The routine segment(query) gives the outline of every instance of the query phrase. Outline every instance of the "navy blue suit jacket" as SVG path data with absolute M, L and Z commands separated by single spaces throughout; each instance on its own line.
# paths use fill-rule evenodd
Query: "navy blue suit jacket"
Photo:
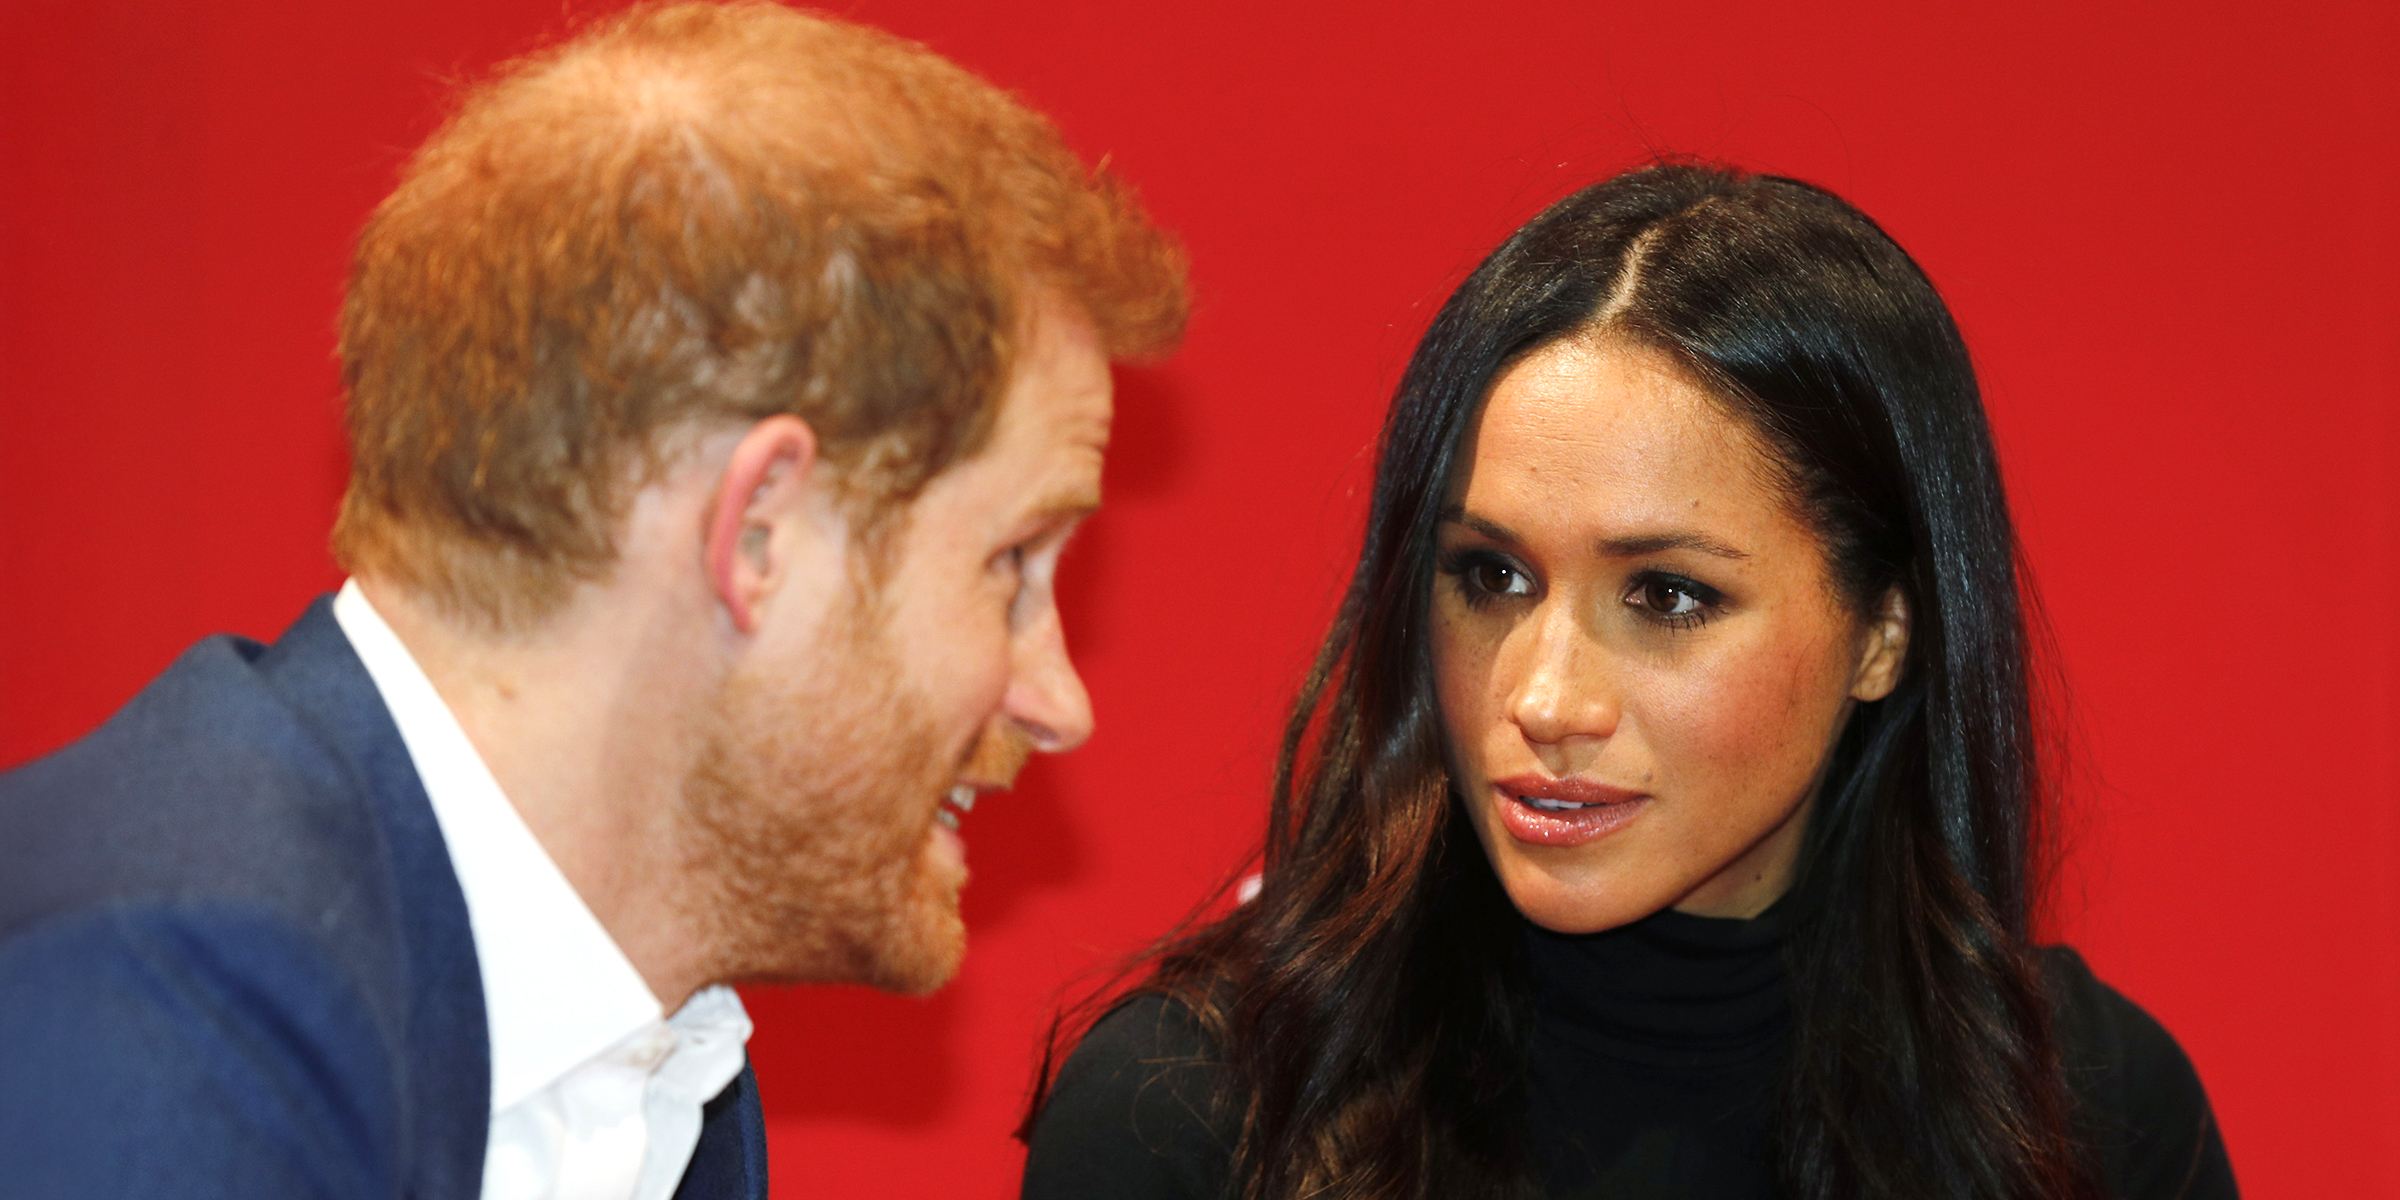
M 316 1197 L 475 1200 L 489 1125 L 489 1056 L 480 978 L 464 901 L 433 813 L 395 724 L 323 598 L 271 647 L 224 636 L 201 641 L 90 737 L 0 778 L 0 1195 L 10 1200 Z M 764 1129 L 754 1076 L 746 1069 L 707 1110 L 702 1137 L 678 1196 L 686 1200 L 764 1200 Z

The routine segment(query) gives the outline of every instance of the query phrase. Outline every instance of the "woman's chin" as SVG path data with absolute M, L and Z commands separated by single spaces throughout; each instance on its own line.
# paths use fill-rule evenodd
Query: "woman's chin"
M 1637 921 L 1666 907 L 1672 898 L 1663 894 L 1651 899 L 1624 888 L 1594 881 L 1570 881 L 1544 871 L 1534 864 L 1520 861 L 1495 864 L 1512 905 L 1530 922 L 1552 932 L 1570 935 L 1596 933 Z

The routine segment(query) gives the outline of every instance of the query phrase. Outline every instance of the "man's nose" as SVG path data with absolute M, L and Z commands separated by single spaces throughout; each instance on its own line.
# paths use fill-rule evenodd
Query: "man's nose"
M 1620 712 L 1601 649 L 1582 628 L 1567 604 L 1548 605 L 1519 629 L 1504 651 L 1502 668 L 1514 682 L 1507 700 L 1507 714 L 1530 742 L 1554 746 L 1578 738 L 1605 738 L 1614 734 Z
M 1067 652 L 1061 623 L 1054 607 L 1018 634 L 1010 683 L 1003 705 L 1004 713 L 1022 730 L 1034 749 L 1058 754 L 1081 746 L 1092 734 L 1094 719 L 1088 693 Z

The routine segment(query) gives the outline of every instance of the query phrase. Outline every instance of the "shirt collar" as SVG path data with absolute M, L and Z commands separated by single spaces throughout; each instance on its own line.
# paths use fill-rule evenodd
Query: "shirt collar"
M 663 1016 L 661 1004 L 517 812 L 454 716 L 406 647 L 351 579 L 335 597 L 333 612 L 393 717 L 433 808 L 465 899 L 480 967 L 490 1037 L 492 1108 L 497 1112 L 543 1088 Z

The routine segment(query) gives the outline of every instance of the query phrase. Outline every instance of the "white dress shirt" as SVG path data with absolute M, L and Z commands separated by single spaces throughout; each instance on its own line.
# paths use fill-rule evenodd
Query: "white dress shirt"
M 491 1122 L 482 1193 L 483 1200 L 668 1200 L 680 1181 L 701 1132 L 701 1108 L 740 1072 L 751 1024 L 733 990 L 716 986 L 697 993 L 671 1017 L 524 822 L 430 681 L 390 627 L 351 580 L 338 592 L 332 610 L 395 721 L 433 808 L 465 899 L 484 989 L 491 1058 Z

